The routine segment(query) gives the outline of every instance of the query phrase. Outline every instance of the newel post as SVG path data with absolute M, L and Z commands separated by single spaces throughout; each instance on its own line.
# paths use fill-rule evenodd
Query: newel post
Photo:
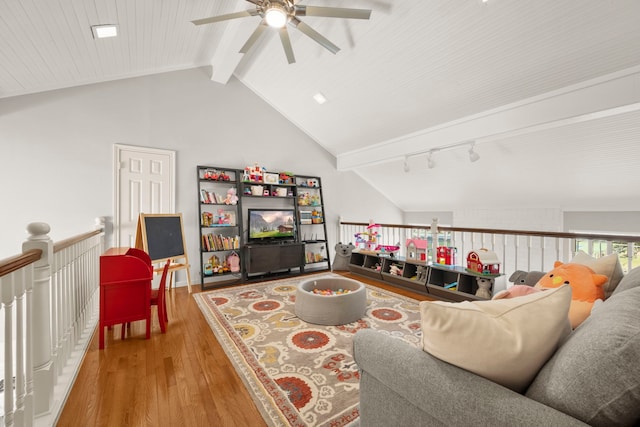
M 428 257 L 428 261 L 435 263 L 437 262 L 437 256 L 438 236 L 439 232 L 438 231 L 438 218 L 433 218 L 430 226 L 431 240 L 431 247 L 429 251 Z
M 108 216 L 95 217 L 95 228 L 99 230 L 103 230 L 104 234 L 102 241 L 102 250 L 104 250 L 113 247 L 113 228 L 114 230 L 113 217 Z
M 26 227 L 29 236 L 22 246 L 23 251 L 34 249 L 42 250 L 42 258 L 34 264 L 33 279 L 33 336 L 33 368 L 34 412 L 36 416 L 50 411 L 53 404 L 54 370 L 51 352 L 51 311 L 50 290 L 53 253 L 53 243 L 49 236 L 50 226 L 42 222 L 33 222 Z

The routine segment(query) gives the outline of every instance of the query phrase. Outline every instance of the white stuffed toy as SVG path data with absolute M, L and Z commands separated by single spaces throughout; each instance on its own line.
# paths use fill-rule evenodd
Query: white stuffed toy
M 493 286 L 494 278 L 476 277 L 477 285 L 478 285 L 478 289 L 475 294 L 478 297 L 487 299 L 491 299 L 491 291 Z

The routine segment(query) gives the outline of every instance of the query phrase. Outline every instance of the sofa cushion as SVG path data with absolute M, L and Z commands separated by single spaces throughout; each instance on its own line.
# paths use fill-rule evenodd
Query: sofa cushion
M 595 273 L 607 276 L 608 282 L 604 284 L 605 299 L 610 297 L 624 275 L 617 252 L 609 255 L 596 258 L 593 257 L 583 251 L 579 251 L 570 262 L 585 265 L 592 269 Z
M 438 358 L 484 377 L 516 391 L 524 391 L 540 368 L 555 351 L 558 342 L 570 332 L 568 313 L 572 290 L 568 284 L 559 288 L 510 299 L 500 299 L 488 301 L 467 301 L 455 303 L 424 301 L 420 303 L 424 350 Z
M 528 397 L 559 410 L 594 426 L 631 425 L 640 421 L 640 286 L 621 293 L 616 293 L 608 300 L 599 306 L 585 322 L 573 332 L 566 341 L 542 369 L 526 393 Z
M 615 289 L 614 294 L 615 295 L 630 289 L 640 286 L 640 267 L 636 267 L 626 274 Z

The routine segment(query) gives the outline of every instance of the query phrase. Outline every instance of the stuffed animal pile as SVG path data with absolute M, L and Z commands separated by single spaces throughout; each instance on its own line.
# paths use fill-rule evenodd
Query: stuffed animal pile
M 571 285 L 572 293 L 572 299 L 569 310 L 569 319 L 573 329 L 579 326 L 590 314 L 595 304 L 605 298 L 603 286 L 608 280 L 607 276 L 595 273 L 592 269 L 584 265 L 575 263 L 564 263 L 556 261 L 553 269 L 540 278 L 534 287 L 521 284 L 516 284 L 508 289 L 495 295 L 493 299 L 512 298 L 548 289 L 557 288 L 565 284 Z
M 556 261 L 552 270 L 539 280 L 535 287 L 542 290 L 547 289 L 556 288 L 566 283 L 570 285 L 572 289 L 572 300 L 569 311 L 569 317 L 573 330 L 589 316 L 596 300 L 604 300 L 605 296 L 603 286 L 608 280 L 607 276 L 595 273 L 592 269 L 582 264 L 570 263 L 564 264 L 560 261 Z

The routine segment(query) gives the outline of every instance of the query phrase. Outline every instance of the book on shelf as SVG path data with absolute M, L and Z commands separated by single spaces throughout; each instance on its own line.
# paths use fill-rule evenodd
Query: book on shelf
M 225 201 L 226 196 L 212 192 L 210 192 L 204 189 L 200 189 L 200 198 L 202 203 L 207 204 L 223 204 Z
M 239 236 L 225 236 L 217 234 L 210 233 L 202 236 L 203 240 L 203 247 L 208 251 L 218 251 L 238 249 L 240 248 L 240 241 Z

